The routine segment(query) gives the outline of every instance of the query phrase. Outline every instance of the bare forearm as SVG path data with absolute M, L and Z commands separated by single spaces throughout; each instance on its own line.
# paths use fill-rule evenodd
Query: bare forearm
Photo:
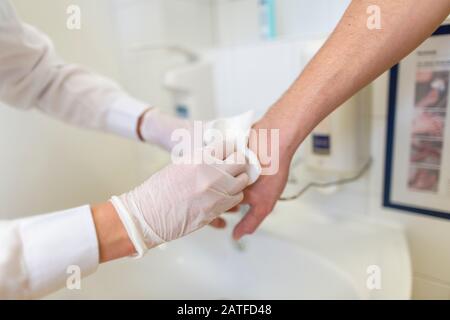
M 270 176 L 262 176 L 257 183 L 246 190 L 245 203 L 249 204 L 251 209 L 234 229 L 233 236 L 238 239 L 247 234 L 251 234 L 272 210 L 284 189 L 287 181 L 291 159 L 299 145 L 319 122 L 358 91 L 408 54 L 422 42 L 434 31 L 450 12 L 450 0 L 354 0 L 351 4 L 330 38 L 288 91 L 255 126 L 256 132 L 260 129 L 279 129 L 280 165 L 277 174 Z M 381 13 L 381 29 L 370 30 L 367 23 L 368 19 L 367 8 L 372 5 L 379 6 Z M 258 149 L 251 146 L 257 154 L 261 154 Z
M 134 247 L 128 236 L 128 235 L 123 225 L 112 204 L 108 202 L 106 202 L 92 207 L 91 209 L 96 230 L 99 247 L 99 259 L 101 263 L 132 255 L 135 251 Z
M 353 95 L 420 45 L 439 25 L 450 14 L 450 0 L 374 0 L 368 1 L 354 0 L 349 7 L 333 33 L 326 43 L 289 90 L 266 115 L 266 120 L 271 122 L 273 128 L 274 122 L 282 129 L 281 140 L 287 153 L 293 153 L 308 134 L 319 122 Z M 381 16 L 381 29 L 370 30 L 367 26 L 367 8 L 371 5 L 379 5 Z

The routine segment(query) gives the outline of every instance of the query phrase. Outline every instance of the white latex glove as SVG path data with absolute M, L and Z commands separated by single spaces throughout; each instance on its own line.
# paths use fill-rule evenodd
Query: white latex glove
M 146 250 L 165 242 L 171 241 L 186 235 L 208 224 L 221 214 L 240 203 L 243 199 L 243 189 L 248 186 L 249 179 L 246 173 L 247 164 L 226 163 L 229 161 L 220 161 L 220 163 L 211 164 L 172 164 L 154 175 L 150 179 L 134 190 L 119 197 L 113 197 L 111 201 L 119 215 L 136 249 L 138 256 L 142 256 Z M 237 156 L 233 153 L 227 160 Z
M 141 120 L 140 129 L 140 134 L 143 140 L 146 142 L 160 146 L 167 151 L 171 151 L 176 142 L 171 141 L 171 137 L 174 130 L 179 129 L 186 129 L 191 131 L 193 127 L 193 122 L 187 119 L 183 119 L 168 115 L 156 108 L 147 111 Z
M 223 137 L 225 137 L 227 144 L 233 145 L 235 151 L 245 156 L 249 164 L 247 172 L 249 176 L 249 184 L 252 184 L 256 182 L 261 174 L 262 169 L 256 154 L 248 148 L 248 144 L 250 132 L 253 123 L 254 115 L 254 111 L 249 111 L 240 115 L 232 117 L 214 120 L 207 122 L 203 125 L 205 133 L 203 139 L 205 144 L 208 145 L 208 130 L 217 130 L 221 132 Z
M 250 184 L 254 184 L 261 173 L 261 168 L 258 160 L 255 154 L 247 148 L 248 139 L 254 116 L 252 110 L 243 114 L 233 117 L 201 122 L 203 129 L 203 140 L 205 145 L 207 145 L 208 130 L 214 129 L 220 131 L 229 144 L 234 145 L 236 151 L 244 155 L 250 163 L 247 172 L 250 178 Z M 142 137 L 145 141 L 159 146 L 170 152 L 177 143 L 176 141 L 172 141 L 172 133 L 177 129 L 186 129 L 194 135 L 194 122 L 190 120 L 177 118 L 163 113 L 157 109 L 152 109 L 147 111 L 142 120 L 140 127 L 140 132 Z

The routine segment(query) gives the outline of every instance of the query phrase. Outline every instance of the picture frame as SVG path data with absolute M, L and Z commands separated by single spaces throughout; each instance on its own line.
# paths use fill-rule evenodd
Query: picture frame
M 450 219 L 450 92 L 449 88 L 450 72 L 450 25 L 442 25 L 416 50 L 390 70 L 385 163 L 383 201 L 383 207 L 396 209 L 400 211 L 446 219 Z

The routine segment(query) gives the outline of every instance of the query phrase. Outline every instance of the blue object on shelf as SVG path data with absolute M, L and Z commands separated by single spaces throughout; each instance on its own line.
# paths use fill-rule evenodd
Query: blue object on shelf
M 331 137 L 328 135 L 322 135 L 314 134 L 313 137 L 313 150 L 315 154 L 323 155 L 327 155 L 331 154 Z
M 275 0 L 259 0 L 260 11 L 260 15 L 261 35 L 263 39 L 268 40 L 272 40 L 276 38 L 276 9 Z
M 185 105 L 181 105 L 181 104 L 176 106 L 176 116 L 180 118 L 189 118 L 189 110 L 187 106 Z

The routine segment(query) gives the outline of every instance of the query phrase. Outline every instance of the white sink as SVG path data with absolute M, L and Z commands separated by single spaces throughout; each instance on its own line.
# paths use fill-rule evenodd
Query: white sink
M 292 217 L 292 213 L 271 218 L 261 231 L 251 237 L 245 238 L 240 248 L 230 238 L 231 230 L 217 231 L 208 227 L 190 236 L 153 250 L 142 260 L 127 259 L 101 266 L 97 273 L 82 281 L 82 290 L 61 290 L 48 298 L 91 299 L 333 299 L 408 298 L 410 293 L 410 270 L 408 254 L 397 254 L 408 249 L 402 233 L 388 228 L 359 222 L 337 223 L 313 216 Z M 379 264 L 383 271 L 383 290 L 372 292 L 366 288 L 366 268 L 371 264 Z M 290 205 L 282 208 L 283 213 L 299 209 Z
M 57 298 L 87 298 L 114 299 L 118 298 L 141 299 L 322 299 L 353 299 L 360 298 L 348 278 L 330 263 L 322 258 L 286 241 L 278 239 L 263 233 L 245 240 L 239 249 L 229 238 L 229 233 L 216 231 L 211 229 L 206 229 L 180 241 L 174 242 L 160 249 L 154 250 L 142 260 L 124 260 L 104 266 L 94 275 L 84 280 L 80 291 L 63 290 L 50 297 Z

